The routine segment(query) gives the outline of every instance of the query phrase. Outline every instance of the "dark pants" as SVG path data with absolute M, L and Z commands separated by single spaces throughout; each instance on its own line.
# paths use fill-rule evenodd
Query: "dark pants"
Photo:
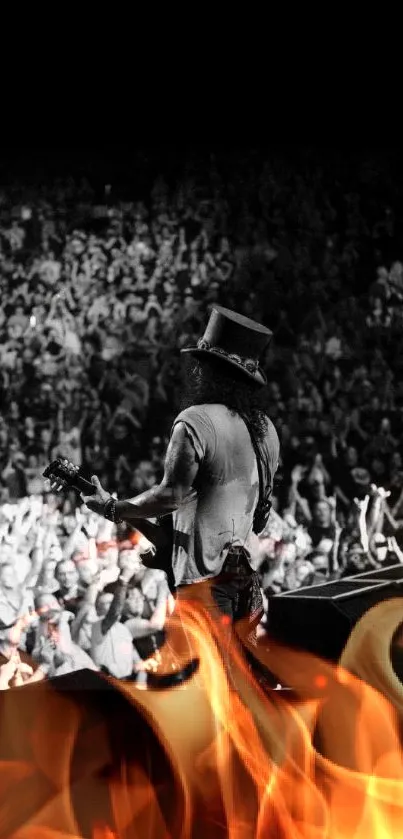
M 201 603 L 205 609 L 211 613 L 216 606 L 221 616 L 226 615 L 229 621 L 219 621 L 218 642 L 224 665 L 231 685 L 234 686 L 232 674 L 230 650 L 232 645 L 240 643 L 246 652 L 251 647 L 256 646 L 256 629 L 263 615 L 263 601 L 258 576 L 249 566 L 244 549 L 232 549 L 228 556 L 221 572 L 217 577 L 190 585 L 178 587 L 177 592 L 177 600 L 181 601 Z

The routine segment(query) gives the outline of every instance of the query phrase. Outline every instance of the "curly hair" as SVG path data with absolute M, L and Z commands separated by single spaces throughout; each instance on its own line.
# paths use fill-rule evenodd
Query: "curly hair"
M 255 437 L 260 441 L 264 440 L 268 427 L 268 419 L 266 407 L 267 396 L 265 388 L 261 388 L 234 367 L 218 359 L 202 358 L 195 359 L 187 356 L 186 375 L 181 402 L 181 410 L 196 404 L 224 404 L 233 415 L 237 414 L 244 417 L 250 425 Z

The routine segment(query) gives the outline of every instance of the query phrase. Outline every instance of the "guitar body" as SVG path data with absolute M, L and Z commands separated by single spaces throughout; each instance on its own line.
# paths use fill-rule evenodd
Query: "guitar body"
M 167 576 L 170 589 L 173 594 L 175 590 L 175 584 L 172 566 L 173 536 L 173 518 L 171 513 L 159 518 L 157 525 L 145 519 L 139 519 L 134 521 L 130 526 L 142 533 L 156 548 L 155 554 L 144 554 L 142 557 L 143 564 L 148 568 L 153 568 L 164 571 Z

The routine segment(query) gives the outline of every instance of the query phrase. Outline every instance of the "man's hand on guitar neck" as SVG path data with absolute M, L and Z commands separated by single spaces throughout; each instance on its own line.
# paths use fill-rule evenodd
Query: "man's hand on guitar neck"
M 101 516 L 104 514 L 105 503 L 112 497 L 107 491 L 103 489 L 97 476 L 91 476 L 91 482 L 95 488 L 94 494 L 86 495 L 81 494 L 81 499 L 91 511 Z M 50 487 L 53 492 L 59 492 L 66 488 L 69 484 L 68 481 L 58 477 L 50 480 Z
M 91 482 L 96 489 L 95 494 L 89 496 L 81 495 L 82 500 L 90 510 L 102 516 L 104 512 L 106 502 L 112 497 L 107 491 L 103 489 L 97 476 L 91 476 Z
M 89 494 L 87 489 L 80 489 L 81 498 L 90 510 L 117 523 L 123 520 L 130 523 L 136 520 L 153 518 L 163 516 L 173 512 L 183 505 L 193 503 L 197 497 L 197 491 L 193 488 L 199 469 L 199 459 L 184 422 L 179 422 L 174 427 L 166 453 L 163 479 L 159 484 L 130 499 L 117 501 L 103 489 L 97 477 L 93 476 L 90 481 L 96 492 Z M 56 471 L 57 477 L 52 478 L 51 489 L 58 491 L 68 485 L 79 487 L 81 479 L 76 468 L 65 462 Z M 64 480 L 63 468 L 68 474 Z M 72 470 L 72 475 L 68 471 L 69 466 Z M 45 470 L 45 477 L 49 477 Z

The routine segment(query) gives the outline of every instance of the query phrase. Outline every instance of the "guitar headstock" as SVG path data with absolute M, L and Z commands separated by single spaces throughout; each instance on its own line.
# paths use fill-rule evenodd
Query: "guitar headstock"
M 51 481 L 61 481 L 66 486 L 71 487 L 75 485 L 79 469 L 79 468 L 70 461 L 62 458 L 58 458 L 47 467 L 43 473 L 43 476 Z
M 83 476 L 80 471 L 79 467 L 74 464 L 66 458 L 58 458 L 49 465 L 43 473 L 44 477 L 50 480 L 52 490 L 57 491 L 68 488 L 73 488 L 78 492 L 84 495 L 93 495 L 96 491 L 94 484 Z

